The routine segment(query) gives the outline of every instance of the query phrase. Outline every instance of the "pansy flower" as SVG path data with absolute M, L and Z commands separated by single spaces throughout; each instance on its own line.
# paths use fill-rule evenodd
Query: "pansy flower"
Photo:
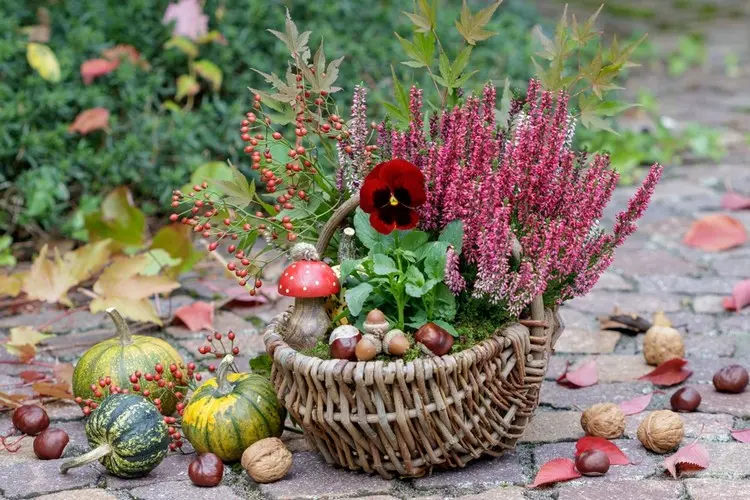
M 419 218 L 416 208 L 425 203 L 426 199 L 424 176 L 420 169 L 408 161 L 400 159 L 394 159 L 378 165 L 367 175 L 360 191 L 360 206 L 364 212 L 370 214 L 370 223 L 374 229 L 383 234 L 389 234 L 395 229 L 405 230 L 412 229 L 417 225 Z

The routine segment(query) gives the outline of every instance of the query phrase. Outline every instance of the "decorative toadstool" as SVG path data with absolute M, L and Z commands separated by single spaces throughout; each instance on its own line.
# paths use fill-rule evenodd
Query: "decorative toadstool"
M 285 269 L 279 281 L 278 291 L 281 295 L 295 297 L 294 309 L 287 326 L 287 335 L 285 339 L 290 346 L 296 349 L 304 349 L 314 347 L 319 337 L 323 336 L 332 323 L 325 308 L 326 297 L 339 292 L 340 288 L 339 281 L 331 267 L 320 260 L 317 252 L 312 244 L 300 243 L 293 247 L 291 254 L 295 262 Z

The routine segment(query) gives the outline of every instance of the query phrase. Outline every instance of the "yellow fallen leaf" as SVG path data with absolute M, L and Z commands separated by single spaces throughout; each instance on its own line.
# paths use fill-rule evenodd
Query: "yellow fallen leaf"
M 21 291 L 24 280 L 24 273 L 20 273 L 8 274 L 0 273 L 0 297 L 16 297 Z
M 55 249 L 53 261 L 47 258 L 48 249 L 47 244 L 42 248 L 39 255 L 32 265 L 22 289 L 32 299 L 41 300 L 51 303 L 58 302 L 68 306 L 73 306 L 66 294 L 70 288 L 90 278 L 107 263 L 111 255 L 110 246 L 110 240 L 104 240 L 88 244 L 74 251 L 67 252 L 61 257 L 59 252 Z
M 8 353 L 15 356 L 22 357 L 27 356 L 30 348 L 36 351 L 35 346 L 49 338 L 54 337 L 52 334 L 46 334 L 38 331 L 32 327 L 28 326 L 18 326 L 10 329 L 10 335 L 8 340 L 4 345 Z
M 63 383 L 38 382 L 33 384 L 32 385 L 32 390 L 36 393 L 43 396 L 48 396 L 60 399 L 68 399 L 72 400 L 74 397 L 71 392 L 69 384 Z
M 90 305 L 90 312 L 95 313 L 105 311 L 109 308 L 115 308 L 120 312 L 122 316 L 135 321 L 144 322 L 151 322 L 161 326 L 162 323 L 149 299 L 128 299 L 113 297 L 101 297 L 93 299 Z
M 43 79 L 54 83 L 59 82 L 61 75 L 59 63 L 53 51 L 46 45 L 32 42 L 27 45 L 27 59 L 31 67 L 37 71 Z

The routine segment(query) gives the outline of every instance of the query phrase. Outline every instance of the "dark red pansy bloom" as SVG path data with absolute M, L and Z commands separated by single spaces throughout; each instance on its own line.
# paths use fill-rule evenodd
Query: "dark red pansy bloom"
M 363 211 L 370 214 L 370 222 L 373 228 L 382 234 L 389 234 L 395 229 L 407 230 L 415 228 L 419 220 L 419 216 L 415 209 L 426 201 L 424 176 L 420 169 L 408 161 L 400 159 L 394 159 L 378 165 L 368 174 L 360 191 L 360 206 Z

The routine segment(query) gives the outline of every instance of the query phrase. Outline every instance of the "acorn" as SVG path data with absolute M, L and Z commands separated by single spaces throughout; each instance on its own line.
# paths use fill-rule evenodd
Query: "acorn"
M 357 357 L 355 351 L 357 345 L 362 338 L 361 332 L 355 327 L 351 325 L 341 325 L 334 329 L 329 338 L 329 351 L 332 358 L 356 361 Z
M 356 346 L 355 352 L 357 361 L 368 361 L 374 359 L 382 350 L 382 343 L 376 336 L 369 334 L 365 334 Z
M 426 354 L 432 354 L 436 356 L 442 356 L 448 353 L 451 349 L 454 342 L 453 336 L 444 329 L 432 322 L 428 322 L 417 330 L 415 334 L 415 340 L 418 344 L 421 350 Z
M 390 326 L 383 312 L 378 309 L 372 309 L 367 315 L 363 327 L 365 333 L 370 334 L 382 340 Z
M 386 334 L 383 341 L 383 351 L 387 354 L 395 356 L 403 356 L 410 347 L 410 342 L 404 333 L 404 332 L 398 329 L 393 329 Z

